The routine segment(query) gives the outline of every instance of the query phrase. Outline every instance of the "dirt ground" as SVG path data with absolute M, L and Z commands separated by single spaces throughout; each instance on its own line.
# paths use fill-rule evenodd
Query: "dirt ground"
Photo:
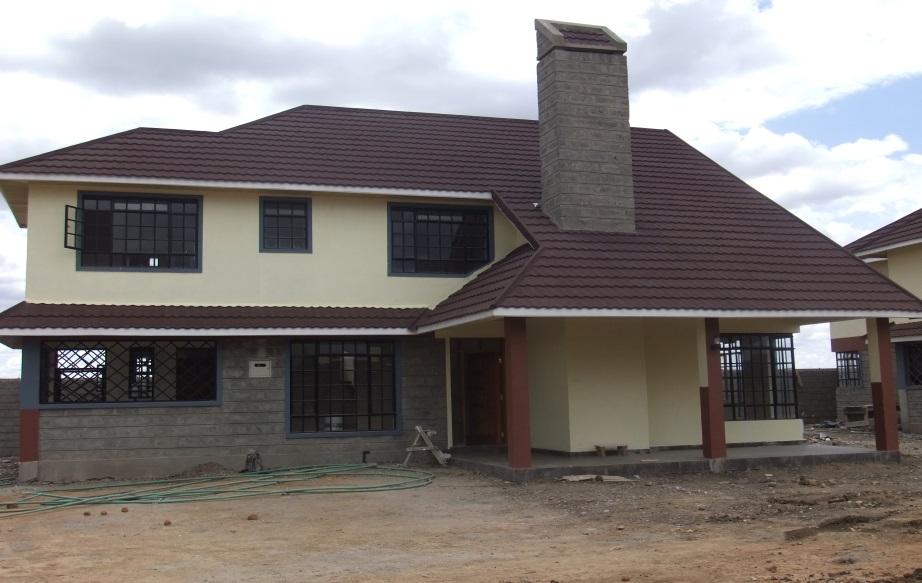
M 922 581 L 922 439 L 903 436 L 904 461 L 900 464 L 833 464 L 799 470 L 756 470 L 743 473 L 645 477 L 629 482 L 536 482 L 520 485 L 452 470 L 437 470 L 434 483 L 422 489 L 379 493 L 306 495 L 164 506 L 92 507 L 88 517 L 83 508 L 58 510 L 46 514 L 0 519 L 0 581 L 213 581 L 466 581 L 504 583 L 633 581 L 638 582 L 790 581 L 807 582 Z M 871 435 L 820 429 L 836 442 L 869 445 Z M 23 489 L 0 489 L 0 500 L 9 499 Z

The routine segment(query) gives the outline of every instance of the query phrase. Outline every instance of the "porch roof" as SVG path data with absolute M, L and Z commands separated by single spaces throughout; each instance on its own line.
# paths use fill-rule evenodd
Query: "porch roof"
M 424 310 L 412 308 L 312 307 L 214 306 L 180 306 L 51 304 L 20 302 L 0 314 L 0 336 L 8 345 L 17 344 L 21 336 L 38 335 L 52 336 L 90 334 L 95 335 L 155 335 L 188 334 L 221 336 L 236 335 L 270 335 L 335 334 L 390 335 L 409 334 L 411 325 Z

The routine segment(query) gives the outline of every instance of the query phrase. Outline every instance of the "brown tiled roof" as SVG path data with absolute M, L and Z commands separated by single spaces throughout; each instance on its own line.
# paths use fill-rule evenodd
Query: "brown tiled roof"
M 168 306 L 63 304 L 49 304 L 20 302 L 0 314 L 0 329 L 82 328 L 125 329 L 136 328 L 159 329 L 250 329 L 277 328 L 288 329 L 301 328 L 383 328 L 408 329 L 425 309 L 379 308 L 306 307 Z
M 220 132 L 207 132 L 140 128 L 83 144 L 0 166 L 0 172 L 61 174 L 66 175 L 260 182 L 266 183 L 472 191 L 488 191 L 534 184 L 538 152 L 536 125 L 534 121 L 326 107 L 303 106 Z
M 632 128 L 632 141 L 637 229 L 635 234 L 563 232 L 539 209 L 541 182 L 537 121 L 309 106 L 303 106 L 221 132 L 190 132 L 143 128 L 0 167 L 5 172 L 146 177 L 156 179 L 222 180 L 493 192 L 498 204 L 524 232 L 530 244 L 488 269 L 419 320 L 422 325 L 478 313 L 491 308 L 571 308 L 723 311 L 922 312 L 921 302 L 668 131 Z
M 871 250 L 916 240 L 922 240 L 922 209 L 919 209 L 856 240 L 844 247 L 853 253 L 858 254 Z
M 890 328 L 891 338 L 895 339 L 898 338 L 904 338 L 922 336 L 922 321 L 912 322 L 898 324 L 892 324 Z

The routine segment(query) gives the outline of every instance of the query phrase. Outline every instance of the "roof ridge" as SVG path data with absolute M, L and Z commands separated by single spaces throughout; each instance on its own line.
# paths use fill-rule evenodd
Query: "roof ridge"
M 490 309 L 498 307 L 501 301 L 508 295 L 512 288 L 518 284 L 524 276 L 529 267 L 544 250 L 544 246 L 540 246 L 534 249 L 534 252 L 525 262 L 521 267 L 515 277 L 508 282 L 503 290 L 490 304 Z

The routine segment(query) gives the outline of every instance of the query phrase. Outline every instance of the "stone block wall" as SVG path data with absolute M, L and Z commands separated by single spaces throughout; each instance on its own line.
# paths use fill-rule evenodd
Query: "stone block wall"
M 798 374 L 798 405 L 805 423 L 817 423 L 828 420 L 835 420 L 837 416 L 836 400 L 837 384 L 837 374 L 836 369 L 799 369 Z
M 558 48 L 545 53 L 539 46 L 541 56 L 537 71 L 543 192 L 542 208 L 562 229 L 633 233 L 635 214 L 629 117 L 627 64 L 624 52 L 591 52 Z M 539 45 L 544 39 L 539 31 Z
M 861 351 L 862 375 L 862 383 L 857 386 L 837 386 L 835 390 L 837 419 L 844 422 L 846 418 L 844 411 L 846 407 L 868 405 L 872 405 L 872 398 L 870 384 L 870 365 L 868 351 Z
M 912 433 L 922 433 L 922 387 L 916 387 L 905 390 L 906 397 L 905 402 L 908 412 L 908 426 L 902 430 Z
M 0 457 L 13 457 L 19 455 L 19 406 L 20 384 L 19 379 L 0 379 Z
M 184 406 L 41 410 L 39 444 L 40 448 L 39 479 L 56 481 L 104 477 L 155 477 L 181 472 L 202 463 L 215 462 L 234 470 L 242 469 L 248 451 L 257 449 L 267 467 L 303 464 L 361 463 L 364 450 L 370 462 L 402 461 L 417 423 L 438 430 L 437 443 L 445 446 L 446 424 L 444 342 L 427 335 L 397 339 L 397 364 L 401 433 L 351 437 L 332 434 L 316 437 L 286 435 L 288 340 L 281 338 L 245 338 L 221 340 L 222 379 L 222 402 L 213 406 Z M 267 359 L 273 364 L 271 378 L 248 378 L 248 360 Z M 416 454 L 421 463 L 430 461 L 422 454 Z

